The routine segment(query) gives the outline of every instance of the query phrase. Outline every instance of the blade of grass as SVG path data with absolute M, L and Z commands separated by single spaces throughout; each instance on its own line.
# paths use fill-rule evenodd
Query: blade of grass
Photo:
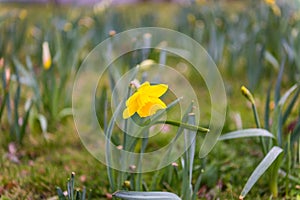
M 288 118 L 293 108 L 297 101 L 298 97 L 300 93 L 300 88 L 299 86 L 291 101 L 284 113 L 283 115 L 282 122 L 284 124 Z
M 281 145 L 282 147 L 282 128 L 283 124 L 282 119 L 282 109 L 285 103 L 292 93 L 297 89 L 298 85 L 296 84 L 295 84 L 287 91 L 285 93 L 280 99 L 276 105 L 274 113 L 274 120 L 272 126 L 272 131 L 275 135 L 277 132 L 277 141 L 280 147 Z
M 182 190 L 181 194 L 183 199 L 190 199 L 193 193 L 192 186 L 192 179 L 193 167 L 195 151 L 195 144 L 196 130 L 192 131 L 193 130 L 185 130 L 184 134 L 184 138 L 186 151 L 183 156 L 184 166 L 183 164 L 182 181 L 183 179 L 182 186 Z M 188 116 L 188 123 L 194 125 L 195 123 L 195 114 L 191 112 Z M 188 148 L 187 145 L 191 145 Z
M 25 115 L 23 119 L 23 121 L 20 132 L 20 139 L 21 143 L 22 143 L 24 135 L 25 135 L 26 126 L 27 126 L 29 118 L 29 116 L 32 106 L 33 105 L 31 101 L 29 102 L 29 106 L 26 111 Z
M 246 129 L 235 131 L 222 135 L 218 138 L 219 141 L 226 140 L 241 138 L 248 137 L 256 137 L 260 136 L 263 137 L 267 137 L 274 138 L 274 135 L 268 131 L 264 129 L 258 129 L 255 128 L 251 129 Z
M 267 93 L 266 101 L 265 106 L 264 121 L 264 128 L 267 130 L 269 130 L 269 126 L 270 112 L 271 93 L 272 83 L 270 83 Z
M 19 107 L 21 91 L 20 77 L 19 74 L 18 70 L 16 67 L 15 72 L 17 85 L 16 92 L 14 98 L 14 126 L 15 136 L 18 143 L 21 143 L 20 131 L 19 118 Z
M 125 102 L 121 102 L 116 109 L 116 110 L 113 115 L 111 119 L 107 128 L 106 135 L 106 145 L 105 150 L 106 154 L 107 172 L 109 181 L 112 191 L 115 191 L 115 184 L 114 175 L 111 167 L 111 160 L 110 147 L 111 137 L 113 132 L 113 128 L 115 124 L 117 116 L 118 116 L 121 114 L 121 110 L 122 104 Z
M 206 163 L 206 157 L 201 159 L 201 164 L 200 173 L 195 184 L 193 193 L 192 198 L 192 200 L 196 200 L 197 198 L 198 190 L 199 190 L 202 178 L 202 175 L 204 171 Z
M 275 90 L 274 97 L 275 104 L 276 106 L 279 101 L 280 97 L 280 92 L 282 79 L 285 65 L 285 58 L 286 60 L 285 55 L 283 59 L 284 60 L 282 60 L 279 73 L 277 79 L 275 87 Z
M 294 129 L 292 135 L 291 133 L 290 144 L 292 147 L 296 141 L 297 142 L 300 137 L 300 117 L 298 121 L 298 122 Z

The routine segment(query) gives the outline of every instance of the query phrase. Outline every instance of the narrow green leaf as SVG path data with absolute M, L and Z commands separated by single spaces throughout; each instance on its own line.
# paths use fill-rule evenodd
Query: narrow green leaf
M 271 82 L 267 92 L 267 96 L 265 106 L 264 121 L 264 128 L 267 130 L 269 130 L 269 125 L 270 111 L 270 107 L 271 95 L 271 91 L 272 85 Z
M 292 86 L 280 99 L 278 103 L 279 106 L 283 106 L 287 100 L 290 95 L 295 91 L 293 90 L 296 90 L 298 86 L 297 84 L 296 84 Z
M 29 102 L 30 100 L 29 105 L 27 109 L 25 115 L 23 119 L 23 123 L 21 127 L 20 134 L 20 140 L 22 143 L 23 138 L 25 134 L 25 130 L 28 123 L 29 117 L 30 112 L 33 104 L 30 99 Z
M 246 129 L 235 131 L 222 135 L 218 138 L 219 141 L 226 140 L 234 139 L 238 138 L 253 137 L 261 136 L 262 137 L 269 137 L 274 138 L 274 135 L 268 131 L 264 129 L 258 129 L 255 128 L 251 129 Z
M 240 197 L 243 198 L 244 198 L 254 185 L 257 181 L 266 171 L 276 159 L 283 151 L 280 147 L 274 146 L 268 153 L 256 168 L 253 172 L 249 178 L 242 191 Z
M 291 101 L 284 113 L 283 116 L 282 123 L 284 124 L 288 118 L 288 117 L 290 114 L 293 108 L 297 101 L 298 97 L 300 93 L 300 88 L 299 86 Z
M 44 133 L 47 133 L 47 127 L 48 125 L 47 120 L 45 116 L 41 114 L 39 114 L 38 117 L 38 121 L 39 121 L 42 132 L 42 133 L 46 134 Z
M 114 192 L 113 196 L 119 198 L 127 200 L 181 200 L 178 196 L 172 193 L 166 192 L 145 192 L 123 191 L 119 191 L 115 193 Z
M 300 136 L 300 120 L 299 118 L 298 122 L 295 127 L 291 136 L 290 141 L 291 146 L 293 146 L 295 142 L 299 140 Z
M 7 100 L 8 92 L 5 92 L 4 97 L 2 103 L 0 107 L 0 123 L 2 118 L 3 113 Z
M 111 137 L 113 132 L 114 124 L 115 126 L 117 116 L 119 116 L 120 115 L 122 110 L 121 110 L 123 102 L 121 102 L 116 109 L 116 110 L 113 115 L 111 119 L 107 128 L 106 134 L 105 132 L 107 138 L 105 150 L 106 154 L 107 170 L 108 177 L 111 189 L 114 191 L 115 189 L 115 184 L 114 175 L 111 167 L 111 156 L 110 147 Z
M 274 68 L 274 69 L 278 70 L 279 68 L 279 64 L 277 60 L 269 51 L 265 51 L 264 57 Z
M 195 142 L 196 134 L 196 130 L 192 131 L 193 130 L 185 130 L 184 135 L 185 148 L 188 150 L 183 154 L 183 162 L 184 160 L 182 176 L 183 181 L 182 186 L 182 192 L 181 197 L 184 199 L 190 199 L 192 196 L 193 191 L 192 188 L 192 176 L 194 159 L 195 151 L 195 147 L 196 143 Z M 195 123 L 195 117 L 194 113 L 190 113 L 188 116 L 188 123 L 192 125 L 196 124 Z M 191 145 L 188 147 L 186 146 Z
M 281 63 L 280 69 L 277 79 L 275 87 L 275 95 L 274 93 L 275 104 L 277 105 L 278 102 L 280 98 L 280 91 L 282 79 L 283 74 L 284 70 L 285 62 L 285 57 Z
M 61 120 L 69 116 L 72 116 L 73 115 L 73 111 L 72 108 L 65 108 L 61 110 L 58 114 L 58 119 Z

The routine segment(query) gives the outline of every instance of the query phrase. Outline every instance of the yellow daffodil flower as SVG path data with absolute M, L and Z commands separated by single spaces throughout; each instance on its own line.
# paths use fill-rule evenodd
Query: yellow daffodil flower
M 135 113 L 137 112 L 140 117 L 146 117 L 150 116 L 154 114 L 159 110 L 161 109 L 165 109 L 167 107 L 165 103 L 161 100 L 158 98 L 161 96 L 167 91 L 168 87 L 168 86 L 164 84 L 152 85 L 151 86 L 149 82 L 144 82 L 137 90 L 126 102 L 126 108 L 123 112 L 123 118 L 126 119 L 130 117 Z

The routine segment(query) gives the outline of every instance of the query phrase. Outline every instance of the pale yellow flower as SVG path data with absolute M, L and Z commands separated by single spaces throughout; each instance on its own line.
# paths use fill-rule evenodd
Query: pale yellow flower
M 43 53 L 42 57 L 43 61 L 43 65 L 45 70 L 48 70 L 51 66 L 52 61 L 51 60 L 51 56 L 48 42 L 43 42 L 43 47 L 42 45 Z
M 167 90 L 168 86 L 164 84 L 152 85 L 151 86 L 149 82 L 144 82 L 137 90 L 126 102 L 126 108 L 123 112 L 123 118 L 126 119 L 130 117 L 136 113 L 141 117 L 146 117 L 150 116 L 154 114 L 159 110 L 161 109 L 165 109 L 167 107 L 165 103 L 158 97 L 162 96 Z

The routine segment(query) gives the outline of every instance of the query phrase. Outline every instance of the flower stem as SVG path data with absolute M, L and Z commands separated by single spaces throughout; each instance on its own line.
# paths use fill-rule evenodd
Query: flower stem
M 206 128 L 198 126 L 196 126 L 189 124 L 180 122 L 172 121 L 166 120 L 168 121 L 157 121 L 153 124 L 167 124 L 180 127 L 191 130 L 204 133 L 208 133 L 210 130 Z
M 257 128 L 261 128 L 261 126 L 258 114 L 255 103 L 254 102 L 250 105 L 252 105 L 253 114 L 254 114 L 255 121 Z M 261 145 L 262 150 L 264 155 L 268 154 L 267 153 L 267 148 L 265 143 L 265 139 L 264 141 L 263 137 L 259 137 L 259 138 Z

